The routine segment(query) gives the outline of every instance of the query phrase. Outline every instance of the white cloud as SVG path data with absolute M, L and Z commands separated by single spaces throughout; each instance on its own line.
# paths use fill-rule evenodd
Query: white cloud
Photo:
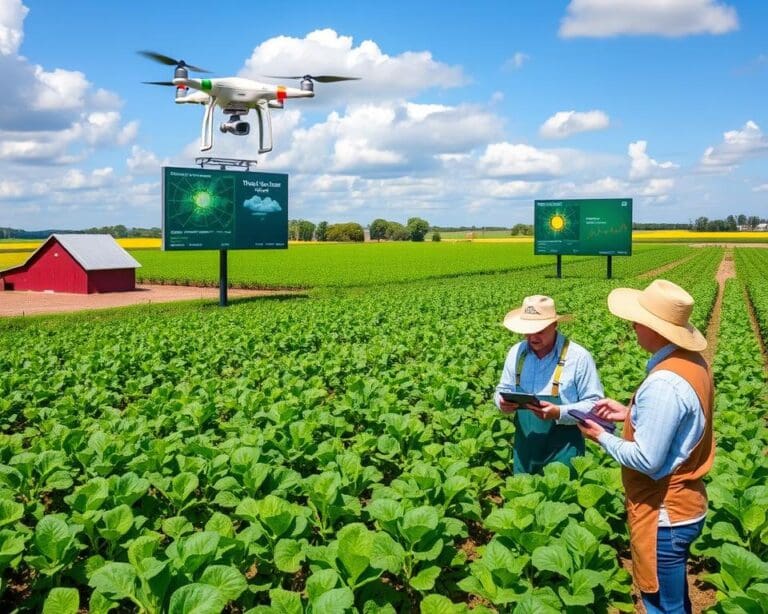
M 544 138 L 561 139 L 581 132 L 602 130 L 608 127 L 610 123 L 609 117 L 602 110 L 593 110 L 585 112 L 561 111 L 546 120 L 539 130 L 540 135 Z
M 23 39 L 23 22 L 29 10 L 28 8 L 22 5 L 21 0 L 2 0 L 0 3 L 0 55 L 12 55 L 17 52 Z
M 126 165 L 129 171 L 134 175 L 153 175 L 157 176 L 162 166 L 170 166 L 170 161 L 168 158 L 160 159 L 155 153 L 142 148 L 137 145 L 132 145 L 130 156 L 126 159 Z
M 114 170 L 110 167 L 103 168 L 94 170 L 89 173 L 85 173 L 79 169 L 71 169 L 65 172 L 59 183 L 60 188 L 67 190 L 79 190 L 96 188 L 111 184 L 114 179 Z
M 601 38 L 622 35 L 657 35 L 669 37 L 677 37 L 699 34 L 724 34 L 738 29 L 738 17 L 735 8 L 717 0 L 620 0 L 572 0 L 567 8 L 567 15 L 562 19 L 559 34 L 562 38 L 583 37 Z
M 53 110 L 80 109 L 84 107 L 86 94 L 90 86 L 82 72 L 57 69 L 47 73 L 41 66 L 34 66 L 34 74 L 39 86 L 36 92 L 36 97 L 33 103 L 33 108 L 37 110 Z
M 323 121 L 307 127 L 298 124 L 269 159 L 269 165 L 275 168 L 288 168 L 305 173 L 313 172 L 320 173 L 335 172 L 343 174 L 359 173 L 367 177 L 371 174 L 415 173 L 437 168 L 446 160 L 445 156 L 465 155 L 500 134 L 501 118 L 481 107 L 452 107 L 445 105 L 411 103 L 402 101 L 349 105 L 344 113 L 333 111 Z
M 488 145 L 478 162 L 478 168 L 482 174 L 492 177 L 524 177 L 533 178 L 547 176 L 556 176 L 562 173 L 562 163 L 560 157 L 555 153 L 537 149 L 528 145 L 503 142 Z
M 630 180 L 643 180 L 656 175 L 661 172 L 678 168 L 678 165 L 668 161 L 660 163 L 649 157 L 646 152 L 647 142 L 642 140 L 628 144 L 628 154 L 631 159 L 631 164 L 629 174 Z
M 754 187 L 753 190 L 755 192 L 768 192 L 768 183 L 767 183 Z
M 707 148 L 702 157 L 700 163 L 701 169 L 707 171 L 728 171 L 748 159 L 768 156 L 768 137 L 763 134 L 759 126 L 754 121 L 750 120 L 739 130 L 733 130 L 725 132 L 721 143 Z
M 509 70 L 519 70 L 530 59 L 529 55 L 519 51 L 512 55 L 505 63 L 505 68 Z
M 447 65 L 434 60 L 431 53 L 409 51 L 393 57 L 383 53 L 375 42 L 366 40 L 354 47 L 353 37 L 340 35 L 331 29 L 315 30 L 302 38 L 283 36 L 273 37 L 256 47 L 239 75 L 245 77 L 263 80 L 266 75 L 294 76 L 307 74 L 361 77 L 361 81 L 315 84 L 314 106 L 329 106 L 343 101 L 380 100 L 394 100 L 410 96 L 434 87 L 449 88 L 465 84 L 467 80 L 460 67 Z

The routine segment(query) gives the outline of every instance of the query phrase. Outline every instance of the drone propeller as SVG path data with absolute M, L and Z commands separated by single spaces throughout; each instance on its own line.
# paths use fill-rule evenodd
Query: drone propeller
M 172 86 L 176 85 L 173 82 L 169 81 L 146 81 L 141 83 L 145 84 L 149 84 L 165 86 Z
M 319 75 L 315 76 L 311 75 L 289 76 L 284 76 L 264 75 L 270 78 L 279 79 L 291 79 L 317 81 L 315 82 L 326 83 L 353 80 L 359 80 L 362 78 L 356 77 L 351 77 L 328 75 Z
M 209 73 L 210 71 L 202 68 L 187 64 L 184 60 L 177 60 L 168 56 L 155 52 L 146 50 L 138 51 L 138 53 L 147 58 L 162 64 L 172 66 L 179 68 L 184 68 L 196 72 Z

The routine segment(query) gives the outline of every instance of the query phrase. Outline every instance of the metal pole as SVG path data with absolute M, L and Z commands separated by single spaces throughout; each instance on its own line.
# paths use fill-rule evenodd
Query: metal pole
M 227 276 L 227 250 L 219 250 L 220 257 L 219 268 L 220 273 L 219 298 L 219 307 L 227 307 L 227 287 L 228 283 Z
M 557 278 L 561 278 L 562 276 L 562 258 L 561 254 L 557 254 L 557 262 L 556 264 Z
M 612 256 L 608 254 L 607 259 L 607 279 L 611 279 L 612 277 Z

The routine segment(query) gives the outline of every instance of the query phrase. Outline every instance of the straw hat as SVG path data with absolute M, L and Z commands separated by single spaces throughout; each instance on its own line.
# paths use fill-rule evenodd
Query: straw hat
M 615 315 L 623 319 L 641 324 L 656 332 L 679 347 L 693 351 L 703 351 L 707 346 L 706 338 L 689 322 L 695 300 L 684 289 L 669 281 L 659 279 L 654 281 L 643 291 L 627 288 L 616 288 L 608 295 L 608 309 Z
M 563 315 L 557 315 L 554 300 L 548 296 L 540 295 L 524 297 L 522 308 L 515 309 L 506 314 L 503 323 L 505 327 L 513 332 L 521 334 L 534 334 L 541 331 L 551 324 L 567 317 Z

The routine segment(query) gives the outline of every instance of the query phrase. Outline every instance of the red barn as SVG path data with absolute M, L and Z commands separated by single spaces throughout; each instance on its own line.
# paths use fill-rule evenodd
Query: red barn
M 117 243 L 111 235 L 75 234 L 53 234 L 31 255 L 25 263 L 0 272 L 0 290 L 48 291 L 84 294 L 135 290 L 135 269 L 142 266 Z

